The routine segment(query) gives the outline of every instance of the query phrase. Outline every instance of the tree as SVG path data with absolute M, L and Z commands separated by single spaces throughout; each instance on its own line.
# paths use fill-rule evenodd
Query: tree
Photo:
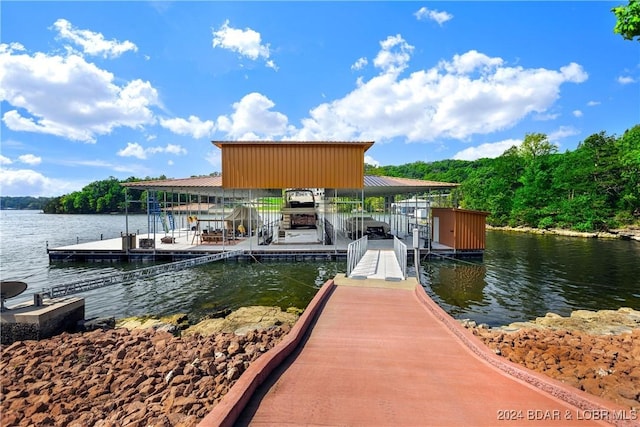
M 542 133 L 527 133 L 520 147 L 519 151 L 524 158 L 528 160 L 534 160 L 538 157 L 552 154 L 557 152 L 557 146 L 549 141 L 547 135 Z
M 623 38 L 627 40 L 634 40 L 635 37 L 640 42 L 640 0 L 629 0 L 629 4 L 626 6 L 613 7 L 612 12 L 616 15 L 617 21 L 614 29 L 614 33 L 622 35 Z

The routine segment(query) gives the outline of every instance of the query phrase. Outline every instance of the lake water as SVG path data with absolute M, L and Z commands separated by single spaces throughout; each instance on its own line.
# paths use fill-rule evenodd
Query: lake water
M 630 241 L 586 239 L 487 231 L 487 251 L 482 261 L 429 260 L 421 262 L 421 280 L 428 294 L 455 318 L 467 318 L 494 326 L 531 319 L 551 311 L 565 316 L 575 309 L 615 309 L 625 306 L 640 310 L 640 242 Z M 292 306 L 304 308 L 326 280 L 347 269 L 344 261 L 305 261 L 301 262 L 245 262 L 213 263 L 128 284 L 116 285 L 81 294 L 86 300 L 86 317 L 103 316 L 123 317 L 146 314 L 162 315 L 186 311 L 194 321 L 220 311 L 248 305 L 275 305 L 285 308 Z M 125 229 L 125 218 L 118 215 L 47 215 L 33 211 L 0 211 L 0 279 L 26 281 L 30 287 L 21 299 L 32 299 L 32 294 L 49 286 L 148 265 L 144 264 L 107 264 L 93 263 L 49 264 L 46 248 L 94 240 L 118 237 Z M 129 216 L 129 232 L 147 232 L 147 216 Z M 7 305 L 20 301 L 18 296 Z M 409 272 L 413 276 L 416 270 L 410 267 Z

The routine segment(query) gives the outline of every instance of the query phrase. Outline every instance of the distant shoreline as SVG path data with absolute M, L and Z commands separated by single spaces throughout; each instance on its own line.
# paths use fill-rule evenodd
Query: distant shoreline
M 492 230 L 523 233 L 538 234 L 548 234 L 561 236 L 587 238 L 617 239 L 624 240 L 631 240 L 640 241 L 640 228 L 627 228 L 611 230 L 610 232 L 582 232 L 564 229 L 541 229 L 530 227 L 522 227 L 492 226 L 487 224 L 485 229 Z

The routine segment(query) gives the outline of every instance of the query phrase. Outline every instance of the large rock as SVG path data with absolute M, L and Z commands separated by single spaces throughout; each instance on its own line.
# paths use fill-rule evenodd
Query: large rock
M 630 332 L 635 329 L 640 327 L 640 312 L 626 307 L 615 310 L 603 310 L 597 311 L 579 310 L 573 311 L 569 317 L 563 317 L 554 313 L 549 313 L 543 317 L 539 317 L 532 321 L 526 322 L 515 322 L 505 327 L 499 328 L 508 331 L 514 331 L 520 329 L 544 329 L 567 330 L 577 330 L 591 334 L 602 335 L 619 334 L 625 332 Z
M 250 306 L 248 307 L 243 307 L 233 312 L 224 318 L 206 319 L 190 327 L 183 331 L 183 335 L 189 335 L 198 334 L 206 336 L 223 332 L 231 333 L 235 333 L 239 335 L 244 335 L 253 330 L 265 329 L 270 328 L 275 326 L 286 325 L 292 326 L 297 320 L 299 316 L 289 311 L 283 311 L 278 307 Z

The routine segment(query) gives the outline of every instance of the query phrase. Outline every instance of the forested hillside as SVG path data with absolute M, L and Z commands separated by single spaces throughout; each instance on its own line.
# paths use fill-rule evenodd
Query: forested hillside
M 640 124 L 618 137 L 603 132 L 589 136 L 573 151 L 557 154 L 557 147 L 549 142 L 545 134 L 527 134 L 521 146 L 511 148 L 497 158 L 472 161 L 447 160 L 429 163 L 419 162 L 399 166 L 367 167 L 367 174 L 385 175 L 461 183 L 454 196 L 461 207 L 491 212 L 488 221 L 491 225 L 527 226 L 541 228 L 564 228 L 584 231 L 605 230 L 640 222 Z

